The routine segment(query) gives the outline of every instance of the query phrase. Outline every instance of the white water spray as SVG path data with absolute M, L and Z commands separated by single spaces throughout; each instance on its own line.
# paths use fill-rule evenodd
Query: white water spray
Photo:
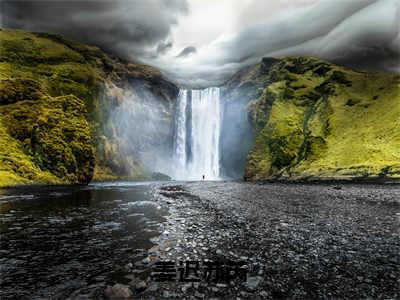
M 185 177 L 187 160 L 187 152 L 186 148 L 187 132 L 186 126 L 187 118 L 186 114 L 187 102 L 187 96 L 188 94 L 186 90 L 181 90 L 179 94 L 176 115 L 175 135 L 174 144 L 174 160 L 173 158 L 174 165 L 173 165 L 175 177 L 181 179 Z
M 221 122 L 221 113 L 220 92 L 219 88 L 214 87 L 209 89 L 188 91 L 183 89 L 179 95 L 176 120 L 175 140 L 174 151 L 174 160 L 175 178 L 181 180 L 201 180 L 204 174 L 205 180 L 218 180 L 220 177 L 220 144 Z

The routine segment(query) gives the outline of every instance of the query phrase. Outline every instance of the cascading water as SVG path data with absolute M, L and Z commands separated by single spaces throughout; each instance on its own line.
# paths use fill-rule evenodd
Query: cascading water
M 174 160 L 175 178 L 182 180 L 201 180 L 204 174 L 205 180 L 216 180 L 220 178 L 220 144 L 221 122 L 221 113 L 220 92 L 219 88 L 214 87 L 202 90 L 182 90 L 179 95 L 176 119 L 174 155 Z
M 175 133 L 174 142 L 174 176 L 180 179 L 184 178 L 186 172 L 187 156 L 186 144 L 187 134 L 186 124 L 187 120 L 186 112 L 187 102 L 187 97 L 188 93 L 187 90 L 181 90 L 179 94 L 176 115 Z

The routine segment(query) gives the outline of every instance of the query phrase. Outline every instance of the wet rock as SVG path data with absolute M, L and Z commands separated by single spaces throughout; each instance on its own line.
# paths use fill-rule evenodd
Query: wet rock
M 259 292 L 259 295 L 264 298 L 264 299 L 268 297 L 270 295 L 265 291 L 263 290 Z
M 143 267 L 143 262 L 142 261 L 139 261 L 135 262 L 134 266 L 135 264 L 135 266 L 141 268 L 139 267 Z
M 263 280 L 263 277 L 259 276 L 253 276 L 248 278 L 245 284 L 246 289 L 250 290 L 248 291 L 253 291 L 257 289 Z
M 93 279 L 97 282 L 101 282 L 105 281 L 105 278 L 107 277 L 103 276 L 98 276 Z
M 204 299 L 205 298 L 205 294 L 199 293 L 201 292 L 196 291 L 194 295 L 195 295 L 196 298 Z
M 161 260 L 216 260 L 225 258 L 245 260 L 248 270 L 248 281 L 233 285 L 191 285 L 160 284 L 160 289 L 151 290 L 152 282 L 145 290 L 145 295 L 153 299 L 166 298 L 196 298 L 227 297 L 231 299 L 288 298 L 290 294 L 295 298 L 309 299 L 313 297 L 324 298 L 331 298 L 340 290 L 350 297 L 379 298 L 383 284 L 388 288 L 384 295 L 397 300 L 398 293 L 394 292 L 398 272 L 389 267 L 395 264 L 398 251 L 385 250 L 384 244 L 390 243 L 394 250 L 398 248 L 396 242 L 398 238 L 391 226 L 398 217 L 392 209 L 388 215 L 386 207 L 374 206 L 374 210 L 364 206 L 376 200 L 364 198 L 360 200 L 358 194 L 364 190 L 360 188 L 353 197 L 337 198 L 338 194 L 349 193 L 345 185 L 342 191 L 335 191 L 332 186 L 324 190 L 308 185 L 292 185 L 287 188 L 292 192 L 282 197 L 281 186 L 267 185 L 262 186 L 246 185 L 246 197 L 239 196 L 243 189 L 243 184 L 233 184 L 237 189 L 230 190 L 225 195 L 221 192 L 225 186 L 218 185 L 205 188 L 203 182 L 200 189 L 192 185 L 202 197 L 194 198 L 187 192 L 179 194 L 179 201 L 174 201 L 170 208 L 172 212 L 167 223 L 159 229 L 166 234 L 154 242 L 161 248 L 149 250 L 150 261 L 156 252 Z M 373 285 L 363 269 L 368 270 L 384 270 L 382 284 L 374 280 Z M 348 277 L 341 274 L 345 262 L 350 262 L 354 270 Z M 327 269 L 333 273 L 334 286 L 325 285 Z M 354 225 L 361 222 L 369 232 L 360 231 Z M 383 263 L 375 266 L 370 260 L 365 260 L 366 255 Z M 315 289 L 310 293 L 306 282 L 315 282 Z M 248 193 L 259 197 L 259 204 L 248 197 Z M 379 218 L 364 218 L 374 216 L 380 209 Z M 210 253 L 204 253 L 203 247 L 209 248 Z M 335 219 L 326 216 L 332 216 L 331 211 L 335 211 Z M 313 200 L 317 191 L 320 198 Z M 348 288 L 356 286 L 354 293 Z M 133 290 L 138 281 L 131 284 Z M 233 192 L 237 197 L 231 198 Z M 151 264 L 143 266 L 148 268 Z
M 215 287 L 211 287 L 211 291 L 215 292 L 213 293 L 218 293 L 220 291 L 219 288 Z
M 188 292 L 187 291 L 190 287 L 190 285 L 184 285 L 181 287 L 181 291 L 184 293 Z
M 147 292 L 153 292 L 157 291 L 159 286 L 158 287 L 158 283 L 153 283 L 149 285 L 147 289 Z
M 129 287 L 129 286 L 117 283 L 118 284 L 116 284 L 110 288 L 110 287 L 105 290 L 105 295 L 111 300 L 132 300 L 133 298 L 133 294 Z
M 166 298 L 175 298 L 177 297 L 177 293 L 168 291 L 164 291 L 163 293 L 163 297 Z
M 170 181 L 171 179 L 171 177 L 163 173 L 159 172 L 153 172 L 151 175 L 151 179 L 157 181 Z
M 143 259 L 142 262 L 144 265 L 147 265 L 151 263 L 151 261 L 149 257 L 147 257 Z
M 136 291 L 141 292 L 145 290 L 148 286 L 148 284 L 144 281 L 138 281 L 140 282 L 136 283 L 135 288 Z

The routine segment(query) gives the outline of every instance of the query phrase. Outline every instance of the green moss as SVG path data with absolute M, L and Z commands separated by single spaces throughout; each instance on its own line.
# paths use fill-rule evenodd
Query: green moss
M 325 63 L 313 58 L 287 58 L 272 66 L 268 73 L 270 83 L 265 86 L 262 95 L 250 105 L 250 115 L 257 132 L 255 144 L 248 157 L 248 165 L 244 176 L 249 179 L 264 179 L 281 177 L 302 178 L 310 177 L 343 178 L 368 177 L 383 177 L 398 178 L 400 166 L 400 79 L 399 75 L 358 72 Z
M 48 171 L 55 176 L 65 182 L 74 183 L 84 183 L 89 181 L 93 174 L 94 162 L 94 150 L 91 138 L 91 131 L 89 123 L 85 118 L 85 106 L 81 99 L 71 95 L 70 96 L 52 97 L 44 97 L 35 101 L 24 100 L 13 104 L 0 106 L 0 115 L 2 116 L 3 124 L 10 136 L 15 139 L 21 147 L 23 151 L 40 170 Z
M 92 178 L 95 164 L 97 178 L 125 177 L 128 172 L 131 177 L 143 177 L 145 172 L 140 164 L 132 158 L 129 167 L 124 163 L 126 159 L 118 154 L 118 149 L 108 145 L 116 145 L 118 141 L 113 132 L 106 132 L 102 125 L 112 107 L 119 104 L 120 98 L 103 94 L 106 86 L 119 90 L 137 79 L 159 93 L 159 97 L 168 99 L 176 87 L 163 79 L 161 73 L 152 67 L 125 62 L 102 52 L 99 48 L 68 40 L 58 35 L 42 33 L 31 33 L 20 30 L 0 29 L 0 117 L 3 121 L 1 127 L 3 138 L 0 142 L 0 152 L 3 156 L 0 161 L 0 186 L 36 182 L 63 183 L 86 183 Z
M 47 38 L 44 38 L 33 33 L 17 30 L 9 30 L 3 29 L 0 33 L 0 37 L 1 41 L 0 46 L 0 61 L 16 63 L 27 66 L 34 66 L 41 63 L 52 64 L 56 64 L 62 62 L 71 61 L 83 63 L 85 58 L 82 55 L 63 44 L 61 44 Z
M 95 114 L 90 115 L 88 111 L 97 100 L 104 75 L 103 70 L 94 63 L 96 59 L 86 61 L 85 56 L 69 46 L 42 35 L 16 30 L 10 30 L 2 29 L 0 33 L 0 116 L 3 121 L 3 134 L 7 134 L 7 141 L 13 141 L 13 149 L 3 146 L 4 156 L 8 153 L 9 159 L 13 163 L 8 163 L 3 159 L 4 170 L 1 175 L 1 182 L 5 185 L 34 182 L 69 183 L 86 183 L 92 178 L 94 163 L 94 145 L 92 137 L 94 133 L 89 122 L 94 122 Z M 79 50 L 92 49 L 88 46 L 81 46 Z
M 40 169 L 34 162 L 32 157 L 26 154 L 23 150 L 22 143 L 10 136 L 4 124 L 4 120 L 0 117 L 0 187 L 12 186 L 16 184 L 37 183 L 60 183 L 61 180 L 49 172 Z

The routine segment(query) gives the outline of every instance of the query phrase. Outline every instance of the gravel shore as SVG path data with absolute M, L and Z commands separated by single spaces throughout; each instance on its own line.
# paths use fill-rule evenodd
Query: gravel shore
M 400 271 L 400 185 L 334 184 L 291 184 L 277 183 L 259 184 L 236 182 L 197 182 L 157 187 L 153 195 L 170 208 L 170 212 L 162 234 L 144 262 L 148 268 L 154 268 L 154 261 L 205 261 L 245 261 L 248 271 L 247 280 L 234 279 L 230 284 L 205 282 L 193 283 L 172 282 L 158 283 L 151 278 L 137 283 L 134 298 L 171 298 L 276 299 L 280 298 L 303 299 L 339 298 L 366 299 L 400 299 Z
M 160 182 L 138 183 L 123 182 L 99 184 L 86 187 L 64 187 L 28 188 L 5 191 L 0 198 L 1 240 L 0 275 L 0 299 L 69 299 L 73 300 L 104 299 L 112 300 L 163 299 L 400 299 L 400 185 L 389 184 L 333 183 L 252 183 L 227 181 L 223 182 Z M 207 278 L 205 265 L 218 262 L 229 267 L 231 262 L 244 262 L 240 269 L 247 271 L 247 278 L 242 277 L 214 282 L 216 270 Z M 171 282 L 156 282 L 157 268 L 168 261 L 173 263 L 173 271 L 177 278 Z M 199 270 L 189 272 L 190 278 L 200 282 L 179 282 L 187 261 L 199 262 Z

